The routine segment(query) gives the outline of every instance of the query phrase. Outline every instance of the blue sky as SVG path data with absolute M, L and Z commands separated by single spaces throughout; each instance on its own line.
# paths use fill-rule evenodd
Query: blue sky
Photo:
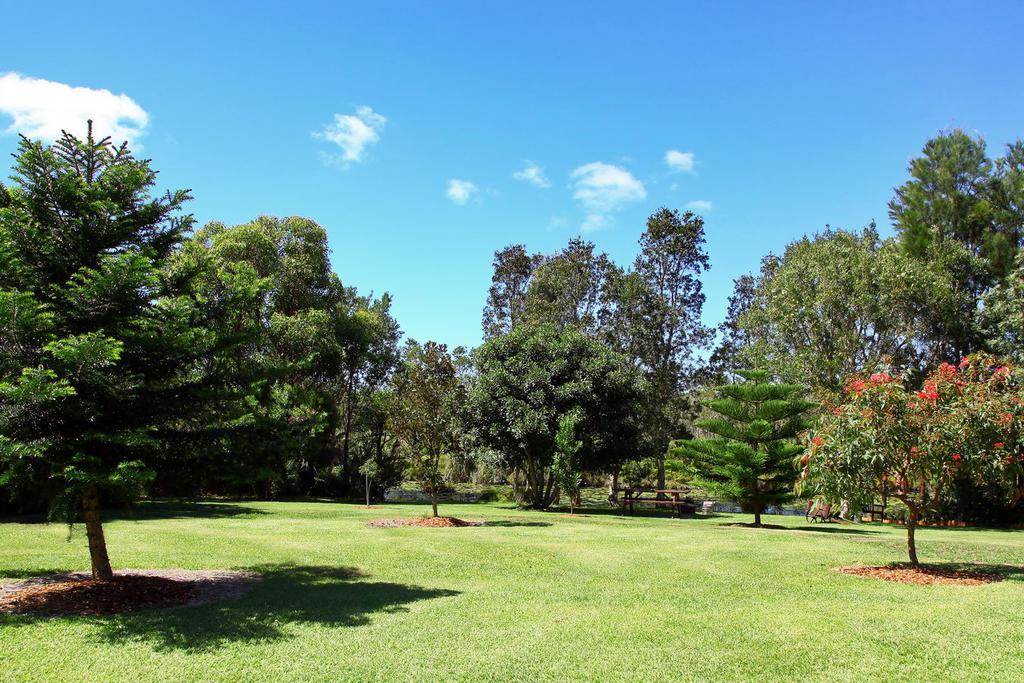
M 1024 133 L 1024 94 L 1019 39 L 1024 3 L 753 2 L 691 4 L 634 2 L 240 3 L 90 3 L 7 3 L 0 58 L 0 153 L 14 150 L 16 123 L 45 132 L 62 119 L 95 107 L 103 117 L 133 116 L 131 136 L 160 171 L 163 186 L 193 188 L 198 221 L 243 222 L 261 214 L 309 216 L 329 230 L 333 265 L 346 284 L 395 295 L 395 312 L 407 335 L 454 344 L 478 344 L 493 250 L 519 241 L 535 251 L 554 251 L 581 231 L 620 263 L 631 262 L 646 216 L 660 206 L 683 208 L 694 202 L 706 217 L 712 268 L 706 278 L 706 322 L 720 321 L 733 278 L 756 268 L 762 255 L 825 225 L 857 228 L 874 219 L 887 228 L 886 202 L 905 177 L 906 164 L 935 132 L 955 125 L 984 136 L 993 152 Z

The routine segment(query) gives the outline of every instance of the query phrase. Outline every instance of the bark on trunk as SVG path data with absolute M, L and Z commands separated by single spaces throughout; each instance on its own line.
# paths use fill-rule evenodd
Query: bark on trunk
M 431 500 L 433 516 L 435 518 L 439 516 L 438 511 L 438 505 L 436 488 L 431 490 Z
M 754 526 L 757 527 L 762 527 L 761 518 L 761 514 L 762 514 L 760 509 L 756 509 L 754 513 L 755 517 Z
M 920 567 L 916 549 L 915 536 L 915 532 L 918 521 L 918 514 L 916 510 L 910 508 L 907 526 L 907 536 L 908 552 L 911 565 L 916 568 Z
M 86 529 L 91 561 L 92 575 L 94 579 L 108 581 L 113 579 L 113 574 L 106 546 L 99 506 L 99 495 L 96 487 L 89 487 L 83 494 L 82 500 L 83 516 Z

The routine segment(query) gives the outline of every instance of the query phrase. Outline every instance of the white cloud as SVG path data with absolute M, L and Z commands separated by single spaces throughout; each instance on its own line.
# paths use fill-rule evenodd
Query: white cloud
M 692 152 L 682 152 L 674 149 L 666 152 L 664 158 L 666 163 L 672 171 L 681 172 L 693 172 L 695 168 L 695 154 Z
M 448 185 L 446 194 L 450 200 L 459 205 L 465 205 L 474 193 L 478 191 L 477 185 L 467 180 L 450 179 Z
M 593 162 L 581 166 L 572 171 L 571 175 L 574 198 L 584 210 L 586 214 L 582 227 L 584 231 L 599 229 L 608 225 L 611 221 L 610 214 L 620 209 L 627 203 L 644 199 L 647 193 L 642 183 L 623 168 L 601 162 Z
M 116 95 L 109 90 L 70 86 L 64 83 L 29 77 L 13 72 L 0 75 L 0 113 L 10 116 L 14 121 L 3 131 L 9 134 L 20 133 L 30 138 L 51 141 L 58 139 L 64 130 L 84 137 L 88 120 L 93 120 L 95 137 L 110 136 L 117 145 L 126 140 L 135 147 L 136 140 L 143 134 L 150 117 L 142 107 L 125 94 Z
M 710 200 L 694 200 L 687 203 L 685 208 L 700 212 L 711 212 L 713 205 Z
M 340 153 L 329 157 L 333 160 L 346 167 L 352 163 L 362 161 L 367 147 L 380 141 L 380 133 L 388 120 L 368 106 L 359 106 L 354 114 L 341 114 L 335 113 L 333 121 L 325 126 L 323 130 L 312 133 L 315 138 L 333 143 L 339 147 Z
M 544 172 L 544 168 L 531 161 L 526 161 L 523 169 L 514 173 L 512 178 L 527 182 L 539 188 L 550 188 L 551 184 Z

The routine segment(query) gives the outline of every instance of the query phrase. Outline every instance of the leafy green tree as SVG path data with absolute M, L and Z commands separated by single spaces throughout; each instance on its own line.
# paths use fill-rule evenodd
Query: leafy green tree
M 576 417 L 570 414 L 561 416 L 555 438 L 555 451 L 552 462 L 552 471 L 560 491 L 569 498 L 570 514 L 574 512 L 573 507 L 580 492 L 581 475 L 579 467 L 579 453 L 583 443 L 576 438 Z
M 705 402 L 706 408 L 718 416 L 696 421 L 697 428 L 714 436 L 676 442 L 672 452 L 689 466 L 696 484 L 710 493 L 736 502 L 754 514 L 754 527 L 761 527 L 761 515 L 766 507 L 782 504 L 792 499 L 797 473 L 792 460 L 805 449 L 795 438 L 808 426 L 804 415 L 814 404 L 799 397 L 805 389 L 799 385 L 770 383 L 771 375 L 767 371 L 739 370 L 735 374 L 747 381 L 720 386 L 717 390 L 719 397 Z
M 766 258 L 752 291 L 742 292 L 746 299 L 735 323 L 743 344 L 734 352 L 744 363 L 770 371 L 785 380 L 838 392 L 847 376 L 884 359 L 899 367 L 921 368 L 940 351 L 931 347 L 935 331 L 922 311 L 952 316 L 962 304 L 951 286 L 946 271 L 930 263 L 910 258 L 893 241 L 882 241 L 873 226 L 858 233 L 832 230 L 788 244 L 783 256 Z
M 216 222 L 207 224 L 186 243 L 176 265 L 180 270 L 197 269 L 196 297 L 215 305 L 236 282 L 251 282 L 258 295 L 251 305 L 239 308 L 229 296 L 223 305 L 210 306 L 210 325 L 219 330 L 257 329 L 254 335 L 246 335 L 243 352 L 209 359 L 209 365 L 229 366 L 251 380 L 244 389 L 248 397 L 249 415 L 210 452 L 217 454 L 216 462 L 203 471 L 207 486 L 243 490 L 250 486 L 267 496 L 281 490 L 310 495 L 324 478 L 337 453 L 333 441 L 341 421 L 337 398 L 337 378 L 342 375 L 345 354 L 339 334 L 339 312 L 344 310 L 347 292 L 330 269 L 326 232 L 312 220 L 294 217 L 282 219 L 266 216 L 232 228 Z
M 758 291 L 758 278 L 750 274 L 744 274 L 734 280 L 734 289 L 728 300 L 725 320 L 719 325 L 717 330 L 719 342 L 711 356 L 704 374 L 705 385 L 725 383 L 730 369 L 740 365 L 742 355 L 754 342 L 752 336 L 741 324 L 742 317 L 752 306 Z M 768 255 L 763 261 L 774 261 L 774 256 Z
M 438 497 L 444 486 L 442 467 L 442 456 L 458 447 L 461 433 L 459 420 L 465 397 L 455 366 L 446 346 L 431 341 L 422 345 L 410 339 L 403 350 L 403 366 L 396 378 L 395 388 L 399 401 L 393 421 L 393 428 L 407 448 L 410 476 L 418 481 L 431 498 L 433 516 L 438 516 Z
M 13 485 L 26 480 L 41 482 L 68 512 L 81 505 L 95 579 L 113 578 L 103 530 L 100 502 L 109 492 L 132 492 L 153 477 L 164 430 L 179 430 L 200 398 L 196 375 L 183 372 L 210 343 L 208 332 L 196 326 L 196 308 L 187 297 L 187 277 L 169 278 L 164 268 L 193 221 L 180 211 L 190 195 L 184 189 L 153 197 L 156 174 L 147 161 L 135 159 L 125 144 L 114 148 L 108 139 L 95 140 L 90 123 L 86 140 L 67 134 L 50 147 L 22 138 L 16 158 L 12 187 L 0 189 L 0 308 L 5 322 L 0 336 L 0 484 Z
M 665 460 L 670 440 L 684 428 L 690 407 L 684 393 L 694 382 L 699 364 L 696 353 L 710 344 L 712 332 L 701 323 L 701 315 L 705 298 L 700 277 L 710 266 L 706 251 L 703 219 L 695 214 L 662 208 L 648 218 L 646 229 L 640 239 L 640 251 L 630 272 L 613 276 L 608 288 L 608 305 L 606 332 L 613 347 L 625 353 L 644 371 L 648 384 L 645 406 L 644 432 L 649 442 L 648 450 L 658 463 L 658 488 L 665 488 Z
M 980 323 L 987 347 L 993 352 L 1018 364 L 1024 363 L 1024 249 L 1017 256 L 1014 268 L 1002 282 L 987 293 L 983 300 L 983 305 L 980 311 Z
M 572 328 L 549 325 L 521 325 L 505 335 L 488 340 L 476 353 L 477 373 L 471 392 L 472 417 L 482 445 L 504 454 L 504 461 L 523 483 L 521 497 L 531 508 L 546 509 L 558 499 L 557 481 L 551 468 L 560 418 L 575 411 L 578 437 L 583 443 L 580 467 L 587 471 L 607 471 L 610 464 L 636 448 L 639 425 L 638 405 L 645 389 L 641 373 L 623 356 Z
M 543 258 L 532 272 L 523 307 L 523 320 L 534 324 L 550 323 L 562 326 L 570 326 L 592 337 L 597 337 L 601 329 L 605 289 L 608 278 L 615 267 L 606 254 L 594 254 L 594 244 L 577 237 L 571 239 L 565 248 L 557 254 Z
M 225 484 L 236 491 L 251 486 L 269 496 L 274 490 L 305 494 L 317 493 L 348 494 L 361 488 L 357 468 L 359 461 L 352 453 L 356 442 L 372 445 L 377 416 L 371 399 L 388 381 L 398 362 L 398 325 L 390 313 L 391 299 L 387 294 L 375 299 L 344 285 L 331 270 L 326 230 L 309 219 L 264 217 L 233 227 L 210 222 L 188 242 L 179 258 L 181 270 L 194 269 L 201 273 L 195 294 L 209 305 L 209 325 L 228 335 L 255 328 L 255 334 L 246 334 L 245 352 L 211 359 L 207 365 L 231 366 L 252 378 L 247 388 L 251 413 L 214 446 L 206 445 L 207 453 L 219 453 L 219 466 L 205 471 L 209 484 Z M 251 288 L 253 303 L 239 306 L 238 289 L 247 294 Z M 238 453 L 247 454 L 240 463 Z
M 1024 144 L 1017 142 L 1009 146 L 1005 156 L 993 162 L 988 156 L 984 140 L 972 137 L 962 130 L 955 129 L 940 134 L 926 143 L 921 156 L 912 160 L 909 167 L 910 179 L 896 190 L 895 197 L 889 202 L 889 214 L 904 249 L 914 257 L 941 265 L 948 271 L 955 293 L 959 296 L 960 306 L 954 315 L 944 315 L 934 340 L 940 349 L 939 358 L 958 358 L 981 348 L 982 340 L 975 321 L 979 301 L 986 291 L 1007 275 L 1024 237 Z
M 484 337 L 487 339 L 507 333 L 524 320 L 524 309 L 531 276 L 544 258 L 538 254 L 530 255 L 524 245 L 510 245 L 494 253 L 492 284 L 490 288 L 482 319 Z

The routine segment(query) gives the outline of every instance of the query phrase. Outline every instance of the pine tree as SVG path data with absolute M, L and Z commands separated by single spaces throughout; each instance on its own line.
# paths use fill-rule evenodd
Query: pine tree
M 112 579 L 100 512 L 101 501 L 111 489 L 132 490 L 153 477 L 153 455 L 163 441 L 162 428 L 182 429 L 202 387 L 182 370 L 195 368 L 196 354 L 209 347 L 209 337 L 195 325 L 196 309 L 182 293 L 188 280 L 169 276 L 165 268 L 192 219 L 179 211 L 190 196 L 183 190 L 156 197 L 149 195 L 157 177 L 147 161 L 134 159 L 125 145 L 113 147 L 108 139 L 94 140 L 91 123 L 85 141 L 66 134 L 50 148 L 23 138 L 16 159 L 12 187 L 0 189 L 0 352 L 0 485 L 29 488 L 45 486 L 49 497 L 73 519 L 72 511 L 80 506 L 87 533 L 94 578 Z
M 705 407 L 719 416 L 697 421 L 696 427 L 715 436 L 676 442 L 672 452 L 687 464 L 697 484 L 713 495 L 737 502 L 755 515 L 754 527 L 761 527 L 761 513 L 769 506 L 782 504 L 792 499 L 797 473 L 792 460 L 804 449 L 794 439 L 807 425 L 803 415 L 814 404 L 799 397 L 805 389 L 799 385 L 770 383 L 770 372 L 756 370 L 739 370 L 734 373 L 746 381 L 717 387 L 718 398 L 705 402 Z

